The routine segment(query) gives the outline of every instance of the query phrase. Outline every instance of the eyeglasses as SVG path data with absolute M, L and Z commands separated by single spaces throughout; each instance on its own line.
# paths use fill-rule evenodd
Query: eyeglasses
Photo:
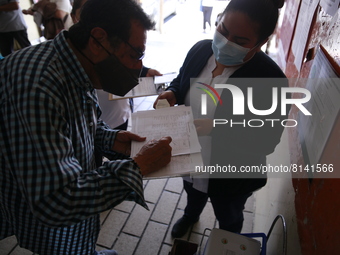
M 134 47 L 129 43 L 126 41 L 124 41 L 126 44 L 130 46 L 130 48 L 131 48 L 138 54 L 136 58 L 136 59 L 141 60 L 144 58 L 145 54 L 145 52 L 142 52 Z
M 145 54 L 145 52 L 142 52 L 134 47 L 129 43 L 127 41 L 123 41 L 128 45 L 138 54 L 136 58 L 138 60 L 142 60 L 144 58 Z M 103 47 L 108 54 L 111 55 L 111 54 L 108 50 L 104 48 L 102 44 L 92 35 L 90 35 L 95 41 L 101 45 L 101 47 Z

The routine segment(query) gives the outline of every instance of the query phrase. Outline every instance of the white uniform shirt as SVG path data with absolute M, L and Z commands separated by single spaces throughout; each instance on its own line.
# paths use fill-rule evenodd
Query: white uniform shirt
M 216 68 L 216 64 L 214 55 L 212 55 L 198 77 L 198 81 L 206 83 L 210 86 L 214 87 L 215 84 L 225 84 L 227 80 L 239 67 L 229 67 L 224 69 L 221 75 L 212 78 L 212 71 Z M 196 119 L 200 116 L 201 108 L 201 101 L 197 98 L 201 98 L 202 91 L 198 89 L 190 89 L 190 92 L 186 94 L 185 101 L 185 105 L 191 105 L 194 119 Z M 210 166 L 211 146 L 211 136 L 198 136 L 202 148 L 201 150 L 203 162 L 205 166 Z M 199 178 L 184 177 L 184 180 L 191 182 L 193 182 L 193 187 L 198 190 L 206 193 L 208 189 L 208 178 Z M 204 117 L 209 119 L 213 119 L 215 113 L 216 107 L 213 101 L 208 99 L 207 102 L 207 113 Z M 222 92 L 222 89 L 216 89 L 216 90 L 220 96 Z M 191 99 L 195 98 L 195 100 L 189 100 Z M 191 84 L 192 86 L 196 84 Z

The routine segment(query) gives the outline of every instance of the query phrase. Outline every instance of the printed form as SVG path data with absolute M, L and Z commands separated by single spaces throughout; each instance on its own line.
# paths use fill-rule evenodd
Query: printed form
M 199 143 L 195 127 L 193 123 L 193 117 L 191 107 L 185 106 L 178 106 L 146 111 L 140 111 L 132 114 L 131 118 L 132 124 L 132 129 L 131 131 L 141 136 L 147 137 L 146 142 L 132 142 L 131 151 L 131 157 L 135 156 L 140 150 L 144 144 L 153 139 L 159 139 L 165 136 L 169 136 L 173 139 L 170 145 L 172 148 L 172 157 L 171 161 L 167 166 L 160 170 L 150 174 L 147 178 L 158 178 L 188 175 L 194 171 L 196 166 L 202 166 L 201 147 Z
M 153 77 L 141 77 L 140 76 L 138 85 L 136 86 L 131 90 L 124 96 L 123 97 L 111 94 L 109 94 L 109 100 L 117 100 L 129 98 L 140 97 L 145 96 L 156 95 L 158 94 L 156 88 L 155 83 L 154 85 Z

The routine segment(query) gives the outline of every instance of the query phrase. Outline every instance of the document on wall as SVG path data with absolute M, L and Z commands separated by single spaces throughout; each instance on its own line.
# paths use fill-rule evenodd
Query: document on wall
M 145 178 L 161 178 L 188 175 L 196 170 L 194 166 L 199 166 L 203 165 L 201 155 L 201 147 L 199 143 L 195 127 L 193 123 L 193 117 L 191 107 L 185 106 L 177 106 L 146 111 L 141 111 L 133 113 L 131 117 L 132 125 L 131 131 L 147 138 L 145 142 L 132 142 L 131 151 L 131 157 L 135 156 L 140 150 L 144 144 L 153 139 L 159 139 L 166 136 L 170 136 L 173 141 L 169 144 L 172 148 L 172 157 L 171 161 L 167 166 L 160 170 L 152 173 Z
M 136 86 L 131 90 L 124 96 L 123 97 L 111 94 L 109 94 L 109 100 L 116 100 L 130 98 L 147 96 L 156 95 L 158 94 L 156 86 L 154 82 L 153 77 L 143 77 L 139 78 L 139 84 Z
M 331 131 L 340 111 L 340 80 L 338 75 L 327 58 L 322 48 L 320 48 L 317 53 L 315 58 L 305 87 L 311 92 L 311 100 L 304 105 L 312 114 L 312 116 L 299 115 L 299 132 L 303 150 L 305 161 L 312 165 L 316 165 L 319 161 Z
M 320 0 L 320 6 L 324 9 L 326 13 L 334 17 L 337 12 L 339 7 L 340 0 Z
M 308 37 L 310 30 L 314 14 L 318 6 L 319 0 L 302 0 L 300 6 L 298 18 L 296 25 L 294 36 L 292 43 L 292 51 L 295 57 L 294 59 L 294 63 L 298 71 L 300 71 L 305 55 L 304 57 L 307 41 L 308 43 Z

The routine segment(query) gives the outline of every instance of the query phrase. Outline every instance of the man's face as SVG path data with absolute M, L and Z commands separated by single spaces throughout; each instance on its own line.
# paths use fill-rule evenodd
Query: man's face
M 142 61 L 140 57 L 145 50 L 146 38 L 146 31 L 141 24 L 137 21 L 132 21 L 131 28 L 131 34 L 129 39 L 127 43 L 123 42 L 117 50 L 113 52 L 117 57 L 122 64 L 128 68 L 135 69 L 141 69 L 142 67 Z
M 100 38 L 103 33 L 103 29 L 94 29 L 92 33 L 92 38 L 94 39 L 94 43 L 96 51 L 95 59 L 91 59 L 95 64 L 104 61 L 108 58 L 112 58 L 111 54 L 124 66 L 129 69 L 134 69 L 134 72 L 142 70 L 142 56 L 144 56 L 145 47 L 146 41 L 146 32 L 145 28 L 141 25 L 139 21 L 131 21 L 131 26 L 130 37 L 128 41 L 121 42 L 119 46 L 115 48 L 110 44 L 110 42 L 106 36 L 101 39 Z M 112 76 L 115 76 L 114 72 L 106 71 L 99 76 L 98 72 L 95 72 L 92 77 L 92 80 L 96 89 L 104 89 L 103 78 L 108 79 L 114 80 Z M 101 68 L 102 72 L 106 67 Z M 110 61 L 107 62 L 110 64 Z M 119 82 L 119 79 L 116 80 Z M 112 84 L 114 84 L 113 80 Z

